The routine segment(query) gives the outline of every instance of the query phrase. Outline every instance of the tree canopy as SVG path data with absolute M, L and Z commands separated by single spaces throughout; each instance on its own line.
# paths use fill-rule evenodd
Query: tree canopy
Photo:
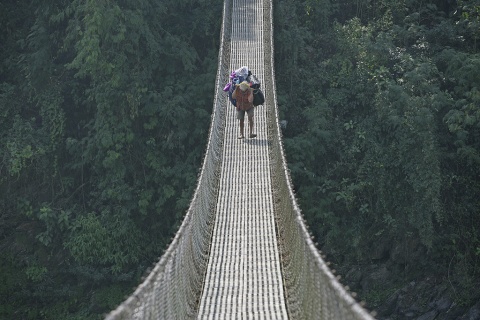
M 350 1 L 310 0 L 295 2 L 278 0 L 276 5 L 275 36 L 277 87 L 282 118 L 289 124 L 284 132 L 287 157 L 300 203 L 309 224 L 321 247 L 338 267 L 346 272 L 354 265 L 385 264 L 393 276 L 378 292 L 424 277 L 434 277 L 447 286 L 459 305 L 472 304 L 480 299 L 477 288 L 480 284 L 480 179 L 480 103 L 479 50 L 477 41 L 480 34 L 480 2 L 457 0 Z M 372 308 L 386 300 L 386 296 L 376 299 L 374 289 L 362 292 Z
M 194 189 L 207 138 L 214 91 L 222 7 L 222 1 L 159 1 L 67 1 L 55 0 L 47 3 L 39 1 L 4 1 L 0 3 L 1 42 L 0 87 L 0 166 L 1 214 L 0 227 L 2 255 L 0 270 L 1 318 L 44 319 L 93 319 L 112 309 L 137 285 L 148 266 L 160 256 L 186 210 Z

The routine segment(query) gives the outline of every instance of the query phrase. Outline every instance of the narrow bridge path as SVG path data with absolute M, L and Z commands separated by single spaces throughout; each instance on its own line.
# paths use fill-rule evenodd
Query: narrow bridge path
M 107 315 L 106 320 L 157 319 L 266 319 L 373 320 L 372 315 L 359 304 L 328 267 L 313 241 L 296 200 L 286 161 L 279 122 L 275 84 L 273 30 L 273 0 L 224 0 L 224 6 L 212 119 L 206 151 L 196 190 L 182 223 L 169 246 L 143 281 L 129 297 Z M 265 95 L 265 104 L 255 108 L 254 113 L 256 138 L 249 138 L 249 124 L 245 118 L 245 139 L 237 139 L 240 133 L 235 109 L 222 89 L 226 83 L 230 72 L 246 65 L 259 79 Z
M 228 102 L 226 116 L 226 127 L 223 148 L 223 160 L 220 179 L 218 202 L 210 254 L 199 311 L 199 319 L 287 319 L 273 208 L 267 130 L 267 108 L 262 106 L 255 107 L 254 127 L 257 137 L 250 140 L 248 120 L 245 116 L 245 139 L 239 139 L 239 122 L 236 117 L 236 109 Z M 255 0 L 235 0 L 233 4 L 231 54 L 231 71 L 247 65 L 263 84 L 264 77 L 263 2 Z

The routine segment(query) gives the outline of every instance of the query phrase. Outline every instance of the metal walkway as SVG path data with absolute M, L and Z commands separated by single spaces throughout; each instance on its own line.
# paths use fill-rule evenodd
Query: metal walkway
M 199 319 L 287 319 L 282 278 L 275 226 L 269 163 L 266 106 L 255 107 L 254 126 L 257 137 L 249 140 L 249 124 L 245 116 L 245 139 L 238 139 L 239 125 L 234 107 L 228 102 L 226 117 L 226 128 L 223 146 L 223 158 L 217 208 L 209 261 L 199 311 Z M 233 4 L 231 54 L 230 70 L 234 70 L 246 65 L 264 83 L 263 1 L 249 0 L 235 0 Z

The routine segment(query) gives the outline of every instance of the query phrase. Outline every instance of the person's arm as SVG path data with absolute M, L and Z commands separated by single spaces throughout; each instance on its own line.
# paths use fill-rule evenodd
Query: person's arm
M 253 103 L 253 90 L 251 89 L 249 89 L 249 93 L 248 100 L 250 103 Z

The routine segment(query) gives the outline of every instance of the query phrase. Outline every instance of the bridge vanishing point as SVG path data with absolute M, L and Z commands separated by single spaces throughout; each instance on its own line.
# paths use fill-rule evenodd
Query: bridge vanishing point
M 284 154 L 278 118 L 273 57 L 273 0 L 225 0 L 213 110 L 208 143 L 196 190 L 184 219 L 172 242 L 153 269 L 132 295 L 108 315 L 107 319 L 353 319 L 373 319 L 372 315 L 367 312 L 338 281 L 315 247 L 296 201 Z M 235 111 L 222 87 L 229 81 L 229 73 L 241 66 L 248 66 L 260 79 L 265 97 L 265 104 L 255 108 L 255 123 L 256 139 L 237 139 L 239 132 Z M 244 126 L 248 133 L 248 120 Z

